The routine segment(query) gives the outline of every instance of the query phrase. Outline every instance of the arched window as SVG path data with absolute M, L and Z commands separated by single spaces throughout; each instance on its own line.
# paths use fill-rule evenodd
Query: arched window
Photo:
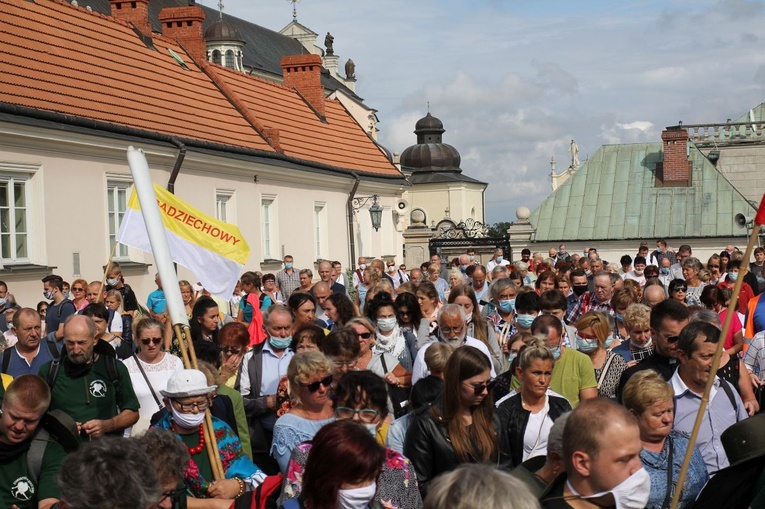
M 212 53 L 212 62 L 219 65 L 221 64 L 221 52 L 218 50 L 214 50 Z
M 225 56 L 225 65 L 226 67 L 234 69 L 235 68 L 234 57 L 234 52 L 231 50 L 227 50 Z

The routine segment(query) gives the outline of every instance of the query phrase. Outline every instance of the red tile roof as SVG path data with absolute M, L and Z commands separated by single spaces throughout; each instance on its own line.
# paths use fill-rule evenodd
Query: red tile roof
M 322 122 L 294 90 L 210 64 L 207 73 L 200 69 L 178 44 L 156 34 L 151 37 L 157 52 L 147 47 L 129 25 L 119 20 L 91 12 L 59 0 L 0 0 L 0 102 L 100 121 L 182 138 L 276 153 L 279 147 L 287 157 L 353 171 L 389 176 L 402 176 L 338 101 L 326 100 L 326 123 Z M 279 141 L 264 139 L 262 127 L 279 129 Z M 189 70 L 184 70 L 170 53 L 169 49 L 182 57 Z M 213 79 L 219 79 L 229 86 L 217 86 Z

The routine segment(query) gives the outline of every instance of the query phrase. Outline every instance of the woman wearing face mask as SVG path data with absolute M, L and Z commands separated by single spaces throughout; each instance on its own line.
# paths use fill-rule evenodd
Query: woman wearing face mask
M 501 421 L 505 423 L 514 467 L 532 458 L 539 457 L 545 458 L 547 451 L 547 438 L 554 421 L 564 413 L 571 410 L 571 406 L 565 398 L 548 392 L 554 363 L 551 351 L 541 339 L 534 338 L 520 353 L 516 374 L 521 383 L 518 393 L 499 404 L 497 411 Z
M 513 390 L 512 385 L 518 363 L 518 356 L 523 348 L 534 338 L 533 334 L 520 332 L 510 338 L 506 344 L 503 353 L 509 368 L 497 376 L 492 391 L 494 401 L 498 401 L 508 394 Z
M 305 353 L 294 355 L 290 362 L 287 375 L 289 380 L 290 392 L 296 403 L 289 411 L 277 419 L 274 430 L 271 454 L 277 461 L 282 472 L 286 472 L 288 461 L 293 448 L 300 443 L 312 439 L 315 433 L 324 425 L 334 420 L 334 412 L 329 395 L 333 379 L 331 361 L 321 352 L 310 351 Z
M 382 292 L 376 295 L 368 305 L 367 312 L 370 319 L 376 324 L 374 353 L 382 354 L 387 353 L 397 360 L 405 370 L 411 371 L 416 350 L 416 337 L 412 331 L 404 329 L 400 326 L 397 318 L 398 310 L 396 303 L 392 300 L 390 294 Z
M 515 324 L 518 332 L 530 332 L 531 326 L 534 320 L 540 311 L 539 297 L 537 293 L 533 291 L 526 291 L 518 294 L 515 305 Z
M 685 455 L 689 446 L 689 440 L 686 435 L 672 430 L 674 415 L 674 396 L 671 386 L 654 370 L 644 370 L 633 375 L 624 387 L 622 397 L 624 406 L 637 417 L 643 449 L 640 454 L 641 461 L 650 478 L 650 495 L 646 508 L 657 509 L 668 507 L 672 494 L 672 488 L 676 485 Z M 707 469 L 702 456 L 698 448 L 694 448 L 677 507 L 681 508 L 691 506 L 708 479 Z
M 722 289 L 728 289 L 732 290 L 735 285 L 738 278 L 741 265 L 741 260 L 731 260 L 728 265 L 727 275 L 724 281 L 720 282 L 717 286 Z M 745 281 L 742 283 L 738 299 L 738 313 L 746 314 L 748 306 L 749 300 L 755 297 L 752 287 Z
M 381 506 L 374 502 L 378 479 L 386 462 L 386 450 L 376 442 L 363 427 L 351 420 L 336 421 L 326 426 L 316 434 L 306 461 L 305 469 L 302 475 L 302 492 L 295 498 L 290 499 L 279 506 L 283 509 L 367 509 Z
M 611 336 L 614 340 L 618 340 L 606 347 L 612 349 L 618 347 L 622 340 L 624 340 L 628 335 L 624 322 L 624 314 L 629 306 L 638 302 L 638 297 L 631 289 L 625 288 L 615 289 L 610 302 L 611 306 L 614 311 L 614 327 Z
M 491 390 L 491 363 L 485 354 L 474 347 L 464 346 L 456 349 L 447 362 L 444 378 L 444 393 L 440 401 L 418 411 L 409 429 L 405 444 L 405 455 L 414 465 L 422 496 L 426 495 L 429 482 L 440 474 L 452 470 L 462 463 L 482 463 L 503 466 L 510 462 L 509 445 L 502 424 L 495 415 Z
M 516 297 L 518 289 L 515 283 L 509 278 L 501 278 L 492 282 L 490 290 L 492 304 L 494 309 L 486 315 L 486 319 L 493 327 L 497 336 L 498 343 L 500 347 L 504 347 L 507 340 L 517 332 L 514 322 Z
M 210 408 L 212 396 L 217 386 L 208 386 L 205 375 L 199 370 L 183 369 L 174 373 L 169 379 L 165 390 L 160 391 L 164 399 L 164 406 L 170 410 L 153 426 L 171 430 L 177 434 L 187 448 L 191 457 L 184 476 L 187 492 L 194 498 L 212 498 L 229 500 L 232 504 L 234 499 L 246 492 L 254 490 L 267 476 L 245 455 L 238 437 L 226 423 L 213 416 L 212 421 L 225 478 L 218 481 L 213 481 L 212 467 L 205 443 L 203 424 L 206 409 Z
M 624 313 L 623 318 L 624 325 L 627 332 L 628 340 L 623 342 L 618 346 L 612 349 L 613 352 L 621 356 L 627 362 L 627 366 L 631 367 L 651 355 L 653 351 L 653 345 L 651 336 L 650 319 L 651 308 L 643 304 L 631 304 Z
M 469 285 L 459 285 L 453 289 L 449 296 L 448 302 L 457 304 L 461 306 L 465 312 L 467 323 L 467 335 L 476 338 L 485 344 L 488 348 L 492 356 L 492 360 L 496 373 L 504 372 L 508 367 L 501 349 L 498 343 L 494 329 L 482 316 L 479 308 L 474 289 Z
M 333 402 L 335 407 L 337 422 L 356 422 L 365 428 L 370 436 L 374 436 L 379 444 L 384 446 L 384 442 L 381 438 L 382 432 L 388 428 L 386 420 L 387 414 L 385 384 L 379 377 L 367 371 L 350 372 L 339 382 L 333 393 Z M 412 479 L 415 474 L 409 460 L 394 450 L 386 449 L 386 460 L 377 480 L 373 501 L 388 507 L 403 509 L 414 509 L 423 506 L 420 493 Z M 308 441 L 295 447 L 290 458 L 282 493 L 276 505 L 300 495 L 303 489 L 303 474 L 312 446 Z
M 622 356 L 606 349 L 606 341 L 609 336 L 609 328 L 608 321 L 602 313 L 596 312 L 590 312 L 583 315 L 575 325 L 577 330 L 575 335 L 576 349 L 588 356 L 593 363 L 599 396 L 612 399 L 616 398 L 616 390 L 621 376 L 628 366 Z

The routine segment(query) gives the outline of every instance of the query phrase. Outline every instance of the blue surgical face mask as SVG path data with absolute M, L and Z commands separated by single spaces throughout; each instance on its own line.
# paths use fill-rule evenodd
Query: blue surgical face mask
M 503 260 L 504 259 L 503 256 L 497 256 L 496 259 L 497 263 L 501 263 Z
M 518 326 L 525 329 L 529 329 L 533 322 L 536 317 L 535 315 L 527 314 L 518 314 L 516 317 L 516 322 Z
M 70 292 L 63 292 L 64 299 L 69 299 L 70 297 Z
M 285 262 L 285 268 L 289 269 L 293 267 L 293 263 L 291 262 Z
M 610 348 L 611 345 L 614 339 L 612 335 L 609 335 L 606 340 L 605 343 L 605 347 L 606 349 Z
M 562 351 L 560 345 L 559 346 L 552 348 L 553 347 L 550 348 L 553 356 L 554 361 L 555 360 L 559 359 L 560 356 Z
M 516 358 L 518 354 L 516 353 L 511 353 L 506 356 L 508 361 L 508 362 L 512 363 Z
M 589 269 L 585 271 L 585 273 L 588 277 L 589 276 L 592 274 L 591 269 L 590 271 Z
M 623 322 L 623 314 L 616 313 L 615 315 L 615 319 L 620 322 Z
M 661 268 L 660 269 L 660 274 L 664 275 L 668 275 L 670 273 L 670 269 L 668 268 L 663 267 Z
M 465 273 L 468 267 L 468 265 L 460 265 L 460 269 L 462 273 Z
M 273 348 L 281 350 L 285 349 L 289 347 L 292 341 L 292 337 L 290 336 L 282 338 L 271 336 L 269 338 L 269 342 Z
M 576 349 L 584 353 L 588 353 L 593 351 L 597 349 L 599 345 L 597 339 L 589 339 L 583 338 L 577 333 L 575 333 L 576 345 Z
M 738 272 L 729 272 L 728 275 L 731 281 L 736 281 L 738 276 Z
M 509 313 L 513 312 L 515 308 L 515 299 L 510 299 L 506 300 L 500 300 L 499 303 L 499 307 L 502 312 L 506 314 Z

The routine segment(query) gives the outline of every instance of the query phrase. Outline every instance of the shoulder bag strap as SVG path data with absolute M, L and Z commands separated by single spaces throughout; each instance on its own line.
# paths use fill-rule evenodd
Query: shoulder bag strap
M 602 382 L 603 382 L 612 362 L 616 354 L 611 353 L 607 358 L 604 364 L 597 382 L 597 388 L 600 389 Z
M 11 347 L 6 349 L 3 353 L 2 358 L 2 366 L 0 371 L 3 373 L 8 373 L 8 369 L 10 364 L 11 358 L 11 354 L 14 347 Z
M 134 353 L 133 358 L 137 365 L 139 370 L 148 386 L 152 395 L 160 410 L 165 407 L 160 401 L 157 396 L 150 381 L 149 380 L 142 366 L 140 361 Z
M 661 507 L 663 509 L 667 509 L 670 507 L 672 491 L 673 475 L 673 443 L 672 439 L 670 435 L 667 436 L 668 444 L 668 457 L 667 480 L 666 495 Z

